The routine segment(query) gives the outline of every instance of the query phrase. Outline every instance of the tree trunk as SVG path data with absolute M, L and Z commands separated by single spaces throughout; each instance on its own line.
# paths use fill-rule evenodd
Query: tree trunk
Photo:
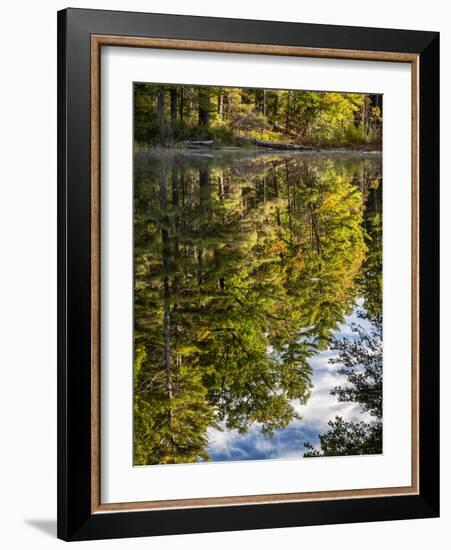
M 221 90 L 221 92 L 218 97 L 218 115 L 221 120 L 223 119 L 223 108 L 224 98 L 224 94 Z
M 210 92 L 209 88 L 199 88 L 198 96 L 199 104 L 199 124 L 204 127 L 209 127 L 210 123 Z
M 261 112 L 261 106 L 259 98 L 260 97 L 259 90 L 260 89 L 255 89 L 254 94 L 254 98 L 255 110 Z
M 200 200 L 201 211 L 207 214 L 208 218 L 210 218 L 211 212 L 211 188 L 210 171 L 208 167 L 203 167 L 199 169 Z
M 223 202 L 224 198 L 224 179 L 223 172 L 221 171 L 218 177 L 218 192 L 221 202 Z
M 170 245 L 169 234 L 167 228 L 168 221 L 167 212 L 166 172 L 163 166 L 160 166 L 159 175 L 159 195 L 160 209 L 163 214 L 163 221 L 161 230 L 162 242 L 163 285 L 163 362 L 162 366 L 165 373 L 168 398 L 171 400 L 173 395 L 172 377 L 170 359 L 171 337 L 170 289 L 169 277 L 170 269 Z
M 179 117 L 180 115 L 180 120 L 183 121 L 184 119 L 184 89 L 185 88 L 181 87 L 180 92 L 180 112 Z
M 172 399 L 173 395 L 172 378 L 170 359 L 170 344 L 171 334 L 170 321 L 171 323 L 170 314 L 170 304 L 169 306 L 170 295 L 169 282 L 168 277 L 164 277 L 164 317 L 163 321 L 164 331 L 164 348 L 163 365 L 166 376 L 166 388 L 169 399 Z
M 205 220 L 211 220 L 211 188 L 210 171 L 208 167 L 201 167 L 199 170 L 199 197 L 200 209 Z M 198 264 L 199 268 L 198 281 L 199 287 L 204 283 L 204 259 L 206 251 L 205 246 L 200 245 L 198 252 Z
M 165 88 L 166 87 L 162 86 L 158 88 L 157 95 L 157 113 L 158 125 L 160 130 L 161 136 L 165 136 Z
M 365 133 L 365 111 L 366 109 L 365 100 L 363 100 L 361 110 L 361 120 L 360 122 L 362 127 Z
M 238 141 L 244 143 L 252 144 L 258 147 L 273 149 L 278 150 L 306 150 L 306 151 L 315 149 L 310 146 L 306 146 L 298 144 L 289 143 L 283 142 L 273 142 L 259 139 L 255 138 L 250 138 L 242 136 L 236 136 Z
M 170 101 L 171 123 L 171 127 L 173 131 L 174 129 L 176 124 L 177 114 L 177 89 L 175 88 L 171 88 L 170 91 Z
M 291 190 L 291 186 L 289 180 L 289 173 L 288 162 L 286 159 L 285 164 L 286 187 L 287 189 L 287 207 L 289 224 L 290 240 L 290 244 L 292 244 L 293 240 L 293 236 L 292 213 L 292 205 Z
M 291 102 L 290 104 L 291 95 L 289 90 L 287 93 L 287 99 L 286 116 L 285 127 L 287 133 L 289 129 L 290 118 Z

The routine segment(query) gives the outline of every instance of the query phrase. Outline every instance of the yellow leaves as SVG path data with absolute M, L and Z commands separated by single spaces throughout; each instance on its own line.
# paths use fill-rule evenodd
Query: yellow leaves
M 381 181 L 379 178 L 373 178 L 375 179 L 371 179 L 369 183 L 369 188 L 372 189 L 378 189 L 380 185 Z
M 291 263 L 291 267 L 293 272 L 300 272 L 304 269 L 305 265 L 305 260 L 303 256 L 301 251 L 299 250 L 294 258 Z
M 241 245 L 242 248 L 249 250 L 254 247 L 258 240 L 258 234 L 256 230 L 248 230 L 250 231 L 240 233 L 240 234 L 237 239 L 237 244 Z
M 182 356 L 189 356 L 195 353 L 200 351 L 200 348 L 193 343 L 188 344 L 177 347 L 177 353 Z M 202 334 L 200 339 L 206 339 L 210 333 L 208 332 L 210 331 L 204 331 L 204 333 Z
M 199 331 L 197 335 L 199 341 L 205 341 L 210 337 L 211 333 L 211 331 L 206 329 L 202 329 L 204 330 Z
M 135 363 L 134 367 L 135 369 L 135 380 L 138 375 L 147 356 L 146 352 L 143 346 L 137 346 L 135 350 Z
M 324 210 L 331 210 L 335 209 L 342 199 L 342 196 L 337 194 L 338 193 L 329 193 L 323 197 L 322 206 Z
M 287 250 L 287 245 L 285 241 L 283 240 L 279 240 L 273 244 L 271 248 L 271 253 L 276 254 L 285 254 Z

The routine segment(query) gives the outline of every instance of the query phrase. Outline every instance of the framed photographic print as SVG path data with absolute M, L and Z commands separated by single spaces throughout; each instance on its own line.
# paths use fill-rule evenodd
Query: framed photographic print
M 58 13 L 59 128 L 58 143 L 59 214 L 58 537 L 76 540 L 431 517 L 439 514 L 438 270 L 439 34 L 428 32 L 70 9 Z

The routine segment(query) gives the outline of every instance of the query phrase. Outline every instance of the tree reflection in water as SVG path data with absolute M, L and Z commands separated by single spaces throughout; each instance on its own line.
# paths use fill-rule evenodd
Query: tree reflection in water
M 250 428 L 257 429 L 268 439 L 300 421 L 298 406 L 307 403 L 312 389 L 312 359 L 329 348 L 332 337 L 360 299 L 366 314 L 374 324 L 381 316 L 381 159 L 379 155 L 299 154 L 263 154 L 229 151 L 208 153 L 159 150 L 135 152 L 134 226 L 135 308 L 134 457 L 135 465 L 195 462 L 209 459 L 209 434 L 216 430 L 234 431 L 245 437 Z

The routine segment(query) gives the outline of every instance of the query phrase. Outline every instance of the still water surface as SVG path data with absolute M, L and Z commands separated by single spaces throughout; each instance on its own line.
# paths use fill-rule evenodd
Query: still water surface
M 370 415 L 356 402 L 341 402 L 329 391 L 347 381 L 330 359 L 337 355 L 331 347 L 331 338 L 356 338 L 352 325 L 357 322 L 365 330 L 381 320 L 382 226 L 382 193 L 381 158 L 380 154 L 343 153 L 263 153 L 240 151 L 152 150 L 135 152 L 134 199 L 135 311 L 135 464 L 141 464 L 302 457 L 306 441 L 318 447 L 318 435 L 328 431 L 327 423 L 337 415 L 349 421 L 368 421 Z

